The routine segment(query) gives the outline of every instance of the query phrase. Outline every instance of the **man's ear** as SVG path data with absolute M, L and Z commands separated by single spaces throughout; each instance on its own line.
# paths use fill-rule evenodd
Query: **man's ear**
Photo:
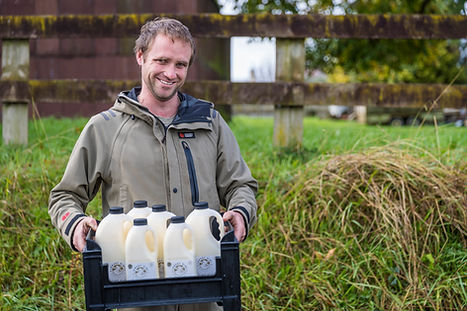
M 140 50 L 136 52 L 136 58 L 138 65 L 142 66 L 144 62 L 144 53 Z

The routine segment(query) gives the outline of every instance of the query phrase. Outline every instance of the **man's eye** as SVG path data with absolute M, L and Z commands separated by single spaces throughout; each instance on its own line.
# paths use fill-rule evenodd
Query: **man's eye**
M 160 64 L 166 64 L 167 62 L 167 60 L 165 59 L 156 59 L 156 62 Z
M 188 64 L 182 63 L 177 63 L 177 67 L 180 68 L 185 68 L 187 65 Z

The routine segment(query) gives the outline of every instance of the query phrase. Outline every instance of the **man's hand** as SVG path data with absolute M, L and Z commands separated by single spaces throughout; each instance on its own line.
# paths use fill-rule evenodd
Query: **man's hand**
M 83 252 L 84 248 L 86 244 L 86 237 L 90 229 L 97 230 L 97 221 L 91 217 L 86 217 L 79 221 L 79 222 L 75 228 L 74 230 L 73 237 L 73 245 L 79 252 Z
M 224 221 L 228 221 L 232 224 L 234 231 L 235 236 L 239 242 L 241 242 L 245 239 L 246 235 L 246 230 L 243 215 L 238 212 L 232 211 L 228 211 L 223 214 L 223 219 Z

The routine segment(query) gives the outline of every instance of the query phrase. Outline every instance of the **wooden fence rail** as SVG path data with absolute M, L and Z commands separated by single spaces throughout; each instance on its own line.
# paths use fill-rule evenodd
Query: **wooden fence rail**
M 187 82 L 183 89 L 196 96 L 221 104 L 273 104 L 275 109 L 274 144 L 280 146 L 300 146 L 302 138 L 302 127 L 305 105 L 328 105 L 332 104 L 404 107 L 428 107 L 436 98 L 438 107 L 449 107 L 462 108 L 467 107 L 467 85 L 389 84 L 370 83 L 348 84 L 304 83 L 305 51 L 304 38 L 361 38 L 384 39 L 454 39 L 467 38 L 467 15 L 345 15 L 341 16 L 323 15 L 278 15 L 264 14 L 228 16 L 217 14 L 173 15 L 160 15 L 177 18 L 189 27 L 194 37 L 202 38 L 229 38 L 235 36 L 276 37 L 276 83 L 234 83 L 222 81 L 209 81 Z M 142 24 L 157 15 L 144 14 L 140 15 L 106 15 L 94 16 L 84 15 L 62 16 L 0 16 L 0 36 L 2 40 L 2 76 L 0 80 L 0 94 L 3 110 L 3 140 L 7 142 L 27 144 L 27 103 L 31 101 L 90 102 L 111 102 L 119 91 L 135 85 L 139 81 L 83 80 L 29 80 L 29 40 L 39 38 L 136 37 Z
M 259 14 L 231 15 L 209 14 L 179 15 L 167 14 L 153 15 L 149 14 L 122 14 L 118 15 L 102 15 L 96 16 L 86 15 L 52 16 L 0 16 L 0 37 L 5 38 L 102 37 L 135 37 L 144 22 L 157 16 L 164 16 L 177 18 L 189 27 L 194 37 L 221 38 L 229 38 L 235 36 L 290 38 L 368 38 L 379 39 L 383 38 L 398 39 L 454 39 L 467 38 L 467 15 L 393 15 L 389 14 L 371 15 L 285 15 Z
M 421 84 L 350 83 L 310 83 L 288 82 L 235 82 L 211 80 L 202 81 L 187 81 L 183 87 L 183 91 L 201 98 L 206 98 L 217 104 L 226 105 L 246 104 L 257 105 L 292 106 L 298 105 L 292 101 L 294 92 L 303 92 L 304 101 L 297 106 L 318 105 L 338 105 L 351 106 L 362 105 L 382 107 L 422 107 L 432 105 L 434 100 L 438 98 L 435 108 L 465 108 L 467 104 L 467 85 Z M 90 102 L 109 104 L 115 100 L 116 94 L 140 84 L 140 80 L 85 80 L 65 79 L 58 80 L 0 81 L 0 97 L 5 101 L 19 100 L 25 102 L 31 99 L 37 102 L 67 102 L 71 103 Z

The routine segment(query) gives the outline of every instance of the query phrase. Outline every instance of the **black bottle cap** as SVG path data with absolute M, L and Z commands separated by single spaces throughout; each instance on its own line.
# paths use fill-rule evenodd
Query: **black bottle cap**
M 115 206 L 114 207 L 110 207 L 109 213 L 112 214 L 123 214 L 124 212 L 123 207 Z
M 208 202 L 197 202 L 193 204 L 195 209 L 206 209 L 210 206 L 208 206 Z
M 139 200 L 135 201 L 133 206 L 136 208 L 143 208 L 148 207 L 148 204 L 146 200 Z
M 183 216 L 173 216 L 175 217 L 171 217 L 171 223 L 184 223 L 185 221 L 185 217 Z
M 162 204 L 157 204 L 152 206 L 152 212 L 162 212 L 166 211 L 166 206 Z
M 145 218 L 137 218 L 133 220 L 133 224 L 136 226 L 142 226 L 147 225 L 147 219 Z

